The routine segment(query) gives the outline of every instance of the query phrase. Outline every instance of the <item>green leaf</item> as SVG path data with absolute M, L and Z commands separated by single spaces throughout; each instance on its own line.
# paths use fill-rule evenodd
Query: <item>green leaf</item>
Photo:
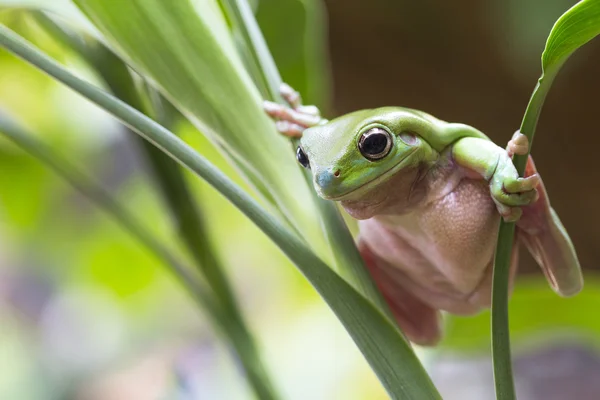
M 256 19 L 264 36 L 269 49 L 284 81 L 289 84 L 301 93 L 305 104 L 315 104 L 323 111 L 329 104 L 330 81 L 329 70 L 329 61 L 326 48 L 327 44 L 325 10 L 321 0 L 259 0 L 256 12 Z
M 0 0 L 0 11 L 27 10 L 40 10 L 48 12 L 55 16 L 61 17 L 79 26 L 87 31 L 88 33 L 98 37 L 100 36 L 98 31 L 70 0 Z
M 600 0 L 582 0 L 575 5 L 561 16 L 554 25 L 548 37 L 545 48 L 542 54 L 542 74 L 534 90 L 526 110 L 521 126 L 521 132 L 529 137 L 530 149 L 541 110 L 547 94 L 555 78 L 563 64 L 574 51 L 600 34 Z M 528 155 L 521 155 L 514 158 L 515 165 L 520 174 L 524 173 Z
M 296 234 L 267 212 L 254 200 L 217 169 L 171 132 L 124 103 L 73 75 L 4 26 L 0 26 L 0 45 L 65 84 L 104 109 L 161 149 L 172 158 L 205 180 L 223 195 L 271 238 L 300 270 L 336 314 L 368 361 L 393 399 L 440 399 L 439 395 L 410 346 L 396 327 L 367 300 L 316 256 Z
M 542 67 L 543 71 L 556 67 L 563 63 L 573 52 L 600 34 L 600 1 L 596 0 L 584 0 L 579 2 L 559 18 L 553 27 L 546 44 L 542 57 Z
M 105 190 L 64 158 L 58 154 L 26 130 L 19 124 L 3 112 L 0 112 L 0 132 L 24 150 L 42 162 L 111 216 L 127 231 L 159 259 L 166 264 L 198 303 L 207 311 L 209 315 L 221 324 L 226 323 L 222 318 L 223 314 L 219 306 L 215 303 L 207 290 L 189 268 L 180 263 L 179 259 L 157 239 L 149 233 L 147 229 L 113 198 L 110 193 Z M 1 24 L 1 29 L 5 29 Z
M 542 74 L 538 81 L 527 107 L 521 126 L 520 131 L 528 137 L 531 149 L 536 128 L 543 104 L 554 79 L 567 58 L 577 49 L 592 39 L 600 33 L 600 0 L 582 0 L 566 12 L 557 20 L 550 33 L 542 57 Z M 515 224 L 501 221 L 494 263 L 492 297 L 492 352 L 494 367 L 494 374 L 497 398 L 510 400 L 515 398 L 510 351 L 510 343 L 508 321 L 508 296 L 510 257 L 514 240 Z M 514 157 L 514 163 L 520 175 L 523 176 L 529 154 Z
M 208 136 L 237 167 L 261 196 L 265 203 L 274 202 L 272 210 L 279 213 L 290 225 L 298 230 L 314 247 L 323 249 L 324 238 L 319 228 L 318 214 L 315 210 L 310 190 L 297 166 L 288 142 L 275 131 L 273 123 L 262 110 L 262 98 L 240 59 L 220 7 L 215 0 L 183 0 L 168 2 L 161 0 L 133 0 L 125 2 L 113 0 L 74 0 L 101 32 L 121 57 L 152 82 L 166 98 L 204 134 Z
M 258 398 L 263 399 L 276 399 L 273 386 L 260 357 L 252 336 L 245 322 L 230 284 L 224 272 L 224 268 L 211 246 L 201 209 L 195 200 L 179 165 L 150 143 L 136 135 L 139 145 L 146 156 L 154 179 L 168 208 L 180 238 L 193 258 L 198 269 L 216 297 L 229 324 L 221 327 L 226 339 L 235 350 L 246 375 Z M 100 76 L 113 94 L 133 107 L 156 119 L 164 126 L 168 128 L 174 125 L 181 117 L 176 110 L 162 97 L 146 85 L 139 85 L 142 90 L 138 90 L 129 69 L 117 56 L 104 46 L 93 39 L 73 30 L 57 24 L 41 12 L 32 12 L 36 20 L 49 34 L 85 59 Z
M 390 320 L 396 321 L 389 307 L 364 264 L 352 237 L 335 204 L 336 203 L 319 198 L 313 190 L 312 195 L 323 224 L 323 230 L 334 258 L 335 265 L 340 273 L 364 296 L 374 303 Z M 246 0 L 222 0 L 227 11 L 227 15 L 233 22 L 234 30 L 238 31 L 244 40 L 242 44 L 250 58 L 247 62 L 257 67 L 252 69 L 258 74 L 254 78 L 264 89 L 267 99 L 284 103 L 278 92 L 282 82 L 277 68 L 250 8 Z M 312 175 L 307 171 L 303 171 L 307 183 L 312 186 Z

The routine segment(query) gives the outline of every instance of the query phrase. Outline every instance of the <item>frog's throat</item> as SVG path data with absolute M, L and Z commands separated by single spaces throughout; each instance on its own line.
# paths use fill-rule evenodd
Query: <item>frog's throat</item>
M 405 167 L 406 162 L 411 154 L 415 152 L 418 148 L 415 147 L 414 149 L 404 155 L 404 156 L 399 162 L 395 164 L 382 174 L 371 180 L 365 183 L 360 186 L 340 195 L 334 196 L 328 196 L 324 194 L 319 191 L 319 195 L 323 198 L 327 200 L 336 201 L 343 201 L 355 196 L 360 195 L 369 191 L 374 187 L 386 180 L 400 170 Z

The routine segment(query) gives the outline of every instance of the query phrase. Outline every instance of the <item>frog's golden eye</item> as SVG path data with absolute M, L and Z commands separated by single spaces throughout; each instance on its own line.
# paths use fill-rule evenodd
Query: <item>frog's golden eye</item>
M 300 146 L 298 146 L 296 153 L 296 157 L 299 163 L 305 168 L 310 168 L 309 160 L 308 157 Z
M 367 159 L 372 161 L 380 159 L 386 156 L 390 151 L 392 147 L 392 143 L 393 139 L 390 133 L 384 129 L 378 127 L 374 127 L 363 133 L 359 140 L 358 145 L 361 154 Z

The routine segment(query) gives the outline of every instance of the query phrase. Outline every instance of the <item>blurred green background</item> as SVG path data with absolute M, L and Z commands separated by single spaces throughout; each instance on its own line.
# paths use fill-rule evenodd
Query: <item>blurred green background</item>
M 161 264 L 110 219 L 39 162 L 0 137 L 0 399 L 252 399 L 234 359 L 204 317 Z M 285 81 L 301 91 L 307 104 L 319 104 L 328 118 L 368 106 L 400 105 L 424 110 L 443 119 L 472 124 L 503 144 L 517 128 L 540 70 L 539 56 L 553 21 L 576 1 L 554 0 L 462 1 L 458 2 L 391 0 L 256 0 L 256 16 Z M 552 293 L 531 258 L 522 251 L 520 276 L 510 305 L 517 389 L 522 399 L 597 399 L 600 395 L 600 357 L 597 348 L 600 337 L 600 281 L 598 277 L 600 214 L 595 206 L 600 196 L 600 169 L 594 164 L 599 144 L 596 121 L 600 89 L 597 67 L 600 62 L 600 42 L 596 39 L 576 53 L 561 72 L 547 100 L 532 151 L 555 207 L 573 240 L 585 271 L 586 287 L 578 297 L 563 300 Z M 264 235 L 210 188 L 195 178 L 191 180 L 213 236 L 207 239 L 218 250 L 277 386 L 284 399 L 385 399 L 386 394 L 343 328 L 311 287 Z M 110 117 L 75 94 L 9 54 L 0 51 L 0 107 L 98 179 L 168 244 L 175 236 L 136 142 Z M 489 314 L 468 318 L 448 318 L 447 337 L 439 348 L 418 350 L 445 399 L 493 399 L 491 365 L 489 359 Z M 89 80 L 96 79 L 75 56 L 54 43 L 23 13 L 1 13 L 1 20 Z M 193 128 L 182 124 L 177 131 L 203 154 L 240 183 L 233 170 Z

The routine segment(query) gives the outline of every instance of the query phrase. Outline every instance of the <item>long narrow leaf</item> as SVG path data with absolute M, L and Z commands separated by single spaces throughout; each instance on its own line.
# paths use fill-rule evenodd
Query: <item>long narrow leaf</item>
M 182 0 L 165 2 L 161 0 L 73 0 L 98 28 L 120 56 L 147 78 L 204 134 L 215 144 L 256 190 L 267 205 L 273 199 L 271 211 L 278 214 L 316 249 L 323 249 L 324 237 L 318 227 L 319 217 L 315 210 L 309 187 L 305 182 L 285 139 L 278 135 L 272 122 L 262 110 L 260 94 L 244 67 L 232 39 L 231 34 L 216 0 Z
M 221 263 L 210 247 L 203 216 L 194 199 L 179 165 L 149 142 L 131 132 L 138 141 L 147 158 L 155 180 L 174 220 L 178 232 L 182 240 L 221 306 L 223 312 L 231 323 L 225 331 L 225 337 L 234 348 L 250 384 L 259 399 L 276 399 L 273 386 L 260 357 L 250 331 L 247 327 Z M 176 123 L 180 116 L 172 106 L 151 89 L 144 91 L 148 98 L 145 102 L 141 91 L 136 87 L 129 69 L 119 58 L 102 44 L 57 24 L 41 12 L 33 12 L 35 19 L 53 37 L 83 57 L 100 76 L 114 95 L 136 109 L 154 117 L 166 128 Z
M 312 191 L 313 198 L 323 222 L 323 228 L 339 272 L 365 296 L 375 304 L 394 322 L 394 317 L 366 268 L 352 237 L 344 221 L 334 203 L 320 198 Z M 253 63 L 259 66 L 260 76 L 257 80 L 267 85 L 269 95 L 266 99 L 284 104 L 279 92 L 279 88 L 282 82 L 281 77 L 250 7 L 247 0 L 222 0 L 230 14 L 231 19 L 240 31 L 253 58 Z M 307 183 L 312 186 L 312 178 L 309 172 L 304 171 Z
M 0 24 L 0 45 L 35 66 L 103 108 L 139 134 L 156 145 L 172 158 L 204 179 L 224 196 L 270 237 L 300 270 L 339 318 L 393 399 L 440 399 L 439 395 L 410 346 L 396 327 L 367 300 L 316 256 L 299 237 L 261 207 L 246 193 L 200 155 L 176 136 L 144 115 L 117 99 L 74 76 L 13 32 Z
M 595 37 L 600 33 L 600 0 L 582 0 L 562 15 L 554 25 L 547 40 L 542 57 L 542 74 L 533 92 L 519 130 L 528 137 L 531 148 L 537 124 L 545 99 L 554 79 L 564 63 L 573 52 Z M 508 315 L 508 295 L 510 262 L 515 230 L 515 224 L 501 221 L 498 237 L 494 262 L 492 304 L 492 351 L 494 367 L 494 375 L 497 398 L 503 400 L 511 400 L 515 398 L 515 394 L 512 371 Z M 514 156 L 514 163 L 520 175 L 524 174 L 526 164 L 529 155 Z
M 219 306 L 213 299 L 206 287 L 202 285 L 197 276 L 191 273 L 190 269 L 182 264 L 174 254 L 157 239 L 132 215 L 104 189 L 63 157 L 59 155 L 38 139 L 36 135 L 28 132 L 19 124 L 3 112 L 0 112 L 0 133 L 12 141 L 25 151 L 30 154 L 53 170 L 75 188 L 108 214 L 127 231 L 167 266 L 182 283 L 192 296 L 219 326 L 225 326 L 229 324 L 222 319 L 223 313 Z
M 276 399 L 269 382 L 243 321 L 227 309 L 222 307 L 214 298 L 212 291 L 200 282 L 199 277 L 191 273 L 189 268 L 180 263 L 177 257 L 149 232 L 146 228 L 103 188 L 50 148 L 27 131 L 12 119 L 0 112 L 0 133 L 7 137 L 20 147 L 53 170 L 70 184 L 113 218 L 123 229 L 127 231 L 168 267 L 199 306 L 207 313 L 215 328 L 229 338 L 232 346 L 238 354 L 259 399 Z

